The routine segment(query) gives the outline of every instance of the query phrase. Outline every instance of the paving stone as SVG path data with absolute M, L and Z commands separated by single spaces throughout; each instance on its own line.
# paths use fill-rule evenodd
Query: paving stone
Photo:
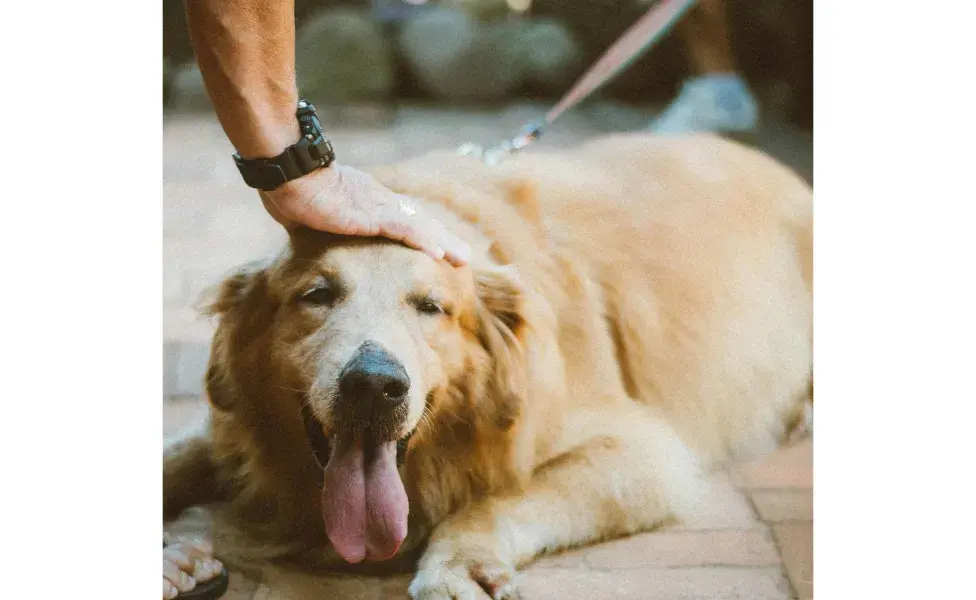
M 790 597 L 785 590 L 779 570 L 775 568 L 691 568 L 687 569 L 639 569 L 607 572 L 564 569 L 530 569 L 522 574 L 520 584 L 522 600 L 610 599 L 623 600 L 786 600 Z
M 176 249 L 171 245 L 165 245 L 163 259 L 163 296 L 164 304 L 179 302 L 182 297 L 184 269 L 183 265 L 179 262 L 179 255 Z
M 811 521 L 813 517 L 813 497 L 812 490 L 757 490 L 752 492 L 752 500 L 762 520 L 771 523 L 786 521 L 799 520 Z
M 177 366 L 179 359 L 179 351 L 180 343 L 172 340 L 166 340 L 164 337 L 163 352 L 163 397 L 167 398 L 175 396 L 178 388 L 177 377 Z
M 215 117 L 182 114 L 178 116 L 164 116 L 163 137 L 163 178 L 166 183 L 181 182 L 195 182 L 238 183 L 241 177 L 231 157 L 234 150 Z
M 727 472 L 717 472 L 709 477 L 711 495 L 692 514 L 688 515 L 680 522 L 668 527 L 667 529 L 682 530 L 748 529 L 752 527 L 757 523 L 757 519 L 745 494 L 734 486 L 731 478 Z
M 360 168 L 393 162 L 408 155 L 407 149 L 397 142 L 396 137 L 390 126 L 378 129 L 372 129 L 338 130 L 329 132 L 329 137 L 336 149 L 338 160 L 347 165 Z
M 171 396 L 201 396 L 204 392 L 204 379 L 207 367 L 209 355 L 209 344 L 200 343 L 182 342 L 177 356 L 176 373 L 176 385 Z
M 195 308 L 172 308 L 166 307 L 163 312 L 163 326 L 164 340 L 178 342 L 187 341 L 203 343 L 209 343 L 216 326 L 216 319 L 200 314 Z M 178 363 L 174 362 L 174 366 Z
M 339 575 L 313 575 L 278 569 L 266 569 L 264 579 L 254 596 L 254 600 L 307 600 L 317 598 L 340 600 L 407 600 L 406 590 L 411 577 L 407 575 L 391 577 L 374 577 Z
M 794 589 L 801 600 L 813 599 L 813 522 L 797 522 L 781 523 L 773 526 L 773 531 L 782 556 L 783 562 Z
M 742 486 L 751 489 L 811 489 L 813 481 L 812 438 L 808 438 L 796 445 L 779 451 L 768 456 L 736 468 L 737 478 Z
M 590 549 L 590 546 L 576 549 L 568 550 L 559 553 L 543 556 L 539 558 L 528 567 L 530 569 L 548 569 L 552 568 L 561 569 L 578 569 L 583 570 L 588 569 L 585 558 L 587 553 Z
M 520 587 L 522 600 L 554 600 L 608 598 L 623 600 L 733 600 L 787 600 L 790 596 L 784 589 L 784 581 L 776 568 L 737 569 L 725 568 L 677 569 L 638 569 L 613 572 L 531 568 L 520 575 Z M 337 600 L 407 600 L 406 589 L 412 576 L 406 575 L 387 578 L 337 576 L 312 576 L 304 574 L 277 572 L 266 577 L 253 596 L 254 600 L 304 600 L 312 598 L 327 598 Z
M 375 597 L 378 600 L 409 600 L 409 596 L 407 592 L 408 587 L 413 578 L 413 574 L 404 574 L 389 577 L 378 580 L 374 583 L 380 588 L 381 595 Z
M 164 437 L 174 434 L 199 419 L 205 415 L 207 408 L 205 401 L 198 397 L 176 400 L 168 400 L 163 402 L 163 431 Z
M 746 530 L 695 531 L 681 532 L 655 532 L 640 534 L 594 546 L 584 553 L 584 563 L 591 568 L 599 570 L 627 569 L 657 567 L 724 566 L 767 566 L 780 564 L 775 545 L 762 529 Z
M 203 310 L 207 292 L 219 284 L 227 275 L 226 271 L 206 266 L 202 267 L 189 267 L 184 270 L 181 283 L 180 298 L 180 305 L 187 305 L 192 307 L 196 310 Z
M 239 261 L 252 259 L 276 252 L 287 242 L 287 236 L 282 227 L 269 216 L 261 203 L 257 195 L 253 197 L 246 196 L 233 203 L 215 205 L 208 215 L 206 240 L 211 247 L 218 245 L 235 249 L 234 258 Z
M 221 600 L 253 600 L 260 584 L 256 581 L 248 578 L 237 572 L 231 572 L 229 578 L 230 578 L 228 590 L 225 595 L 221 597 Z

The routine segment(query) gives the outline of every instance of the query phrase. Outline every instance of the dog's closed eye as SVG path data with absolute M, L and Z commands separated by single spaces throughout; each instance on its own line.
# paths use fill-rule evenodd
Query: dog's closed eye
M 422 297 L 416 299 L 413 303 L 417 311 L 423 314 L 434 315 L 439 315 L 441 314 L 450 316 L 449 310 L 441 303 L 429 297 Z
M 307 291 L 300 297 L 301 301 L 309 304 L 316 305 L 333 306 L 338 300 L 340 295 L 336 286 L 330 285 L 323 285 L 311 289 Z

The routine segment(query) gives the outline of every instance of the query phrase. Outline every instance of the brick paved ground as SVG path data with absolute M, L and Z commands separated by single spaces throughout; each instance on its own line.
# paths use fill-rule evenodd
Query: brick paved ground
M 718 498 L 696 522 L 542 559 L 523 572 L 522 587 L 524 600 L 589 599 L 653 600 L 679 598 L 686 600 L 772 600 L 812 598 L 812 443 L 808 441 L 756 462 L 714 476 Z M 173 432 L 203 409 L 199 396 L 212 324 L 196 316 L 194 305 L 204 288 L 234 266 L 280 246 L 284 237 L 240 179 L 229 157 L 231 150 L 212 115 L 168 115 L 164 121 L 164 429 Z M 393 112 L 327 116 L 330 134 L 345 163 L 360 166 L 392 160 L 429 149 L 451 147 L 466 141 L 495 141 L 541 113 L 542 107 L 523 105 L 488 113 L 406 108 Z M 315 578 L 271 570 L 249 581 L 236 573 L 227 600 L 301 600 L 307 598 L 334 598 L 338 600 L 406 599 L 407 576 L 384 579 L 354 578 Z M 569 115 L 541 144 L 561 145 L 604 131 L 635 129 L 648 120 L 649 113 L 604 105 Z M 768 129 L 757 142 L 810 177 L 810 138 L 780 129 Z

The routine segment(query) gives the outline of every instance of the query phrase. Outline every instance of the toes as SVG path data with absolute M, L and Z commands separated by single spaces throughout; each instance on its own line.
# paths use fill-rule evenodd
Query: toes
M 174 562 L 164 559 L 163 562 L 163 577 L 173 585 L 181 592 L 186 592 L 192 590 L 196 585 L 196 581 L 186 572 L 181 569 L 179 565 Z
M 212 558 L 203 560 L 199 559 L 194 560 L 193 568 L 191 572 L 193 578 L 199 583 L 209 581 L 219 575 L 223 572 L 223 564 L 218 560 Z
M 486 565 L 482 564 L 475 566 L 472 570 L 472 578 L 478 582 L 487 594 L 494 600 L 517 600 L 518 596 L 516 582 L 516 574 L 514 570 L 504 565 Z
M 196 582 L 190 575 L 185 572 L 181 571 L 180 574 L 179 582 L 174 582 L 176 586 L 180 592 L 186 592 L 190 591 L 196 587 Z
M 163 596 L 164 600 L 175 598 L 181 593 L 187 592 L 195 588 L 197 584 L 208 581 L 220 575 L 224 569 L 223 564 L 213 556 L 213 546 L 206 540 L 191 540 L 171 538 L 167 541 L 164 535 L 165 546 L 163 550 Z
M 478 582 L 471 578 L 466 569 L 431 568 L 419 571 L 407 590 L 412 600 L 491 600 L 492 598 Z
M 212 547 L 206 542 L 184 542 L 173 543 L 163 550 L 163 559 L 175 564 L 183 571 L 191 575 L 198 582 L 208 581 L 223 572 L 223 564 L 212 556 Z
M 164 577 L 163 580 L 163 600 L 171 600 L 177 597 L 179 593 L 179 591 L 169 580 Z
M 179 579 L 182 572 L 178 564 L 164 558 L 163 563 L 163 577 L 175 585 Z
M 201 583 L 205 582 L 213 578 L 214 575 L 209 564 L 199 560 L 196 560 L 191 574 L 194 579 L 195 580 Z
M 163 550 L 163 557 L 164 561 L 174 564 L 183 571 L 192 572 L 195 558 L 190 556 L 190 554 L 178 548 L 178 546 L 172 546 Z
M 179 556 L 182 560 L 189 561 L 188 567 L 192 567 L 193 560 L 212 560 L 213 556 L 213 551 L 212 547 L 209 543 L 201 541 L 180 541 L 164 548 L 164 555 Z
M 201 539 L 193 539 L 186 542 L 195 549 L 200 552 L 207 556 L 212 556 L 214 551 L 212 543 L 207 540 Z

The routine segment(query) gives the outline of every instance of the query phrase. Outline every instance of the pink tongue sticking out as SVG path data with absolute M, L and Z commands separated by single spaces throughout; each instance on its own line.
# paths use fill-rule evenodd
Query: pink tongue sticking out
M 407 533 L 408 500 L 396 466 L 396 442 L 386 442 L 365 448 L 361 436 L 337 442 L 324 473 L 324 487 L 322 493 L 322 510 L 327 534 L 337 552 L 349 563 L 358 563 L 364 559 L 379 560 L 390 558 L 395 554 Z

